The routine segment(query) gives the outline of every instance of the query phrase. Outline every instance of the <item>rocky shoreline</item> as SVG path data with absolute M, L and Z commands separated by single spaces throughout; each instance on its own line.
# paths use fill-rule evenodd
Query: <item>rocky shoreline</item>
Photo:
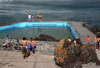
M 92 33 L 99 37 L 100 37 L 100 28 L 93 29 L 95 28 L 89 28 L 87 27 Z M 81 24 L 85 27 L 86 27 L 86 24 L 84 23 Z
M 36 45 L 35 52 L 40 52 L 41 54 L 50 55 L 54 55 L 54 51 L 55 47 L 57 47 L 59 43 L 59 42 L 43 41 L 37 41 L 35 40 Z M 20 42 L 23 40 L 20 40 L 12 39 L 12 41 L 14 45 L 14 46 L 12 45 L 11 45 L 8 47 L 7 45 L 10 41 L 2 39 L 0 39 L 0 50 L 3 51 L 21 51 L 22 47 L 22 43 Z M 17 45 L 19 47 L 16 47 Z M 20 47 L 20 49 L 17 48 Z M 28 41 L 29 41 L 29 40 L 28 39 Z M 6 45 L 3 45 L 4 44 Z M 13 47 L 13 48 L 12 49 L 12 47 Z M 15 45 L 16 45 L 16 46 L 15 46 Z

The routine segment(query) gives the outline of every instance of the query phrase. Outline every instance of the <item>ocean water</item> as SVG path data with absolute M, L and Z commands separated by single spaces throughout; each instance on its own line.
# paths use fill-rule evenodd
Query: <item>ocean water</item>
M 42 14 L 42 19 L 45 21 L 63 21 L 67 20 L 72 21 L 80 21 L 84 22 L 90 26 L 94 27 L 95 28 L 100 28 L 100 23 L 99 25 L 100 21 L 100 0 L 0 0 L 0 25 L 5 25 L 11 23 L 22 21 L 27 21 L 28 14 L 34 15 L 35 17 L 36 18 L 37 13 L 38 14 Z M 35 21 L 37 20 L 35 18 Z

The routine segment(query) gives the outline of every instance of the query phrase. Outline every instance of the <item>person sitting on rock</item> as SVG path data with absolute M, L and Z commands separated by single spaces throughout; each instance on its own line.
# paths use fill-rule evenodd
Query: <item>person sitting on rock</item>
M 68 41 L 71 42 L 70 36 L 69 38 L 68 36 Z
M 8 34 L 7 36 L 3 39 L 8 39 Z
M 30 51 L 32 48 L 32 52 L 34 55 L 35 43 L 32 38 L 30 38 L 29 45 Z
M 76 39 L 74 39 L 74 43 L 76 46 L 77 42 L 76 44 Z

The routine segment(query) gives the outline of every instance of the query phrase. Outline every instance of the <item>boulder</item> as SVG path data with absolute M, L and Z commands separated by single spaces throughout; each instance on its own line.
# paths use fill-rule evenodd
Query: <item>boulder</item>
M 36 40 L 41 41 L 41 39 L 37 37 L 34 37 L 33 40 Z
M 90 62 L 94 62 L 98 65 L 100 65 L 100 62 L 98 58 L 97 57 L 97 53 L 96 55 L 94 46 L 90 46 L 84 45 L 81 47 L 81 50 L 80 57 L 78 58 L 81 63 L 85 63 L 86 64 Z
M 81 45 L 79 38 L 78 41 L 75 39 L 76 40 L 76 44 L 75 44 L 72 42 L 70 42 L 70 45 L 68 41 L 66 42 L 64 42 L 68 39 L 63 38 L 65 39 L 60 40 L 59 44 L 55 49 L 55 60 L 56 64 L 62 66 L 62 68 L 75 68 L 73 67 L 78 68 L 82 68 L 82 64 L 86 64 L 90 62 L 94 62 L 98 65 L 100 65 L 100 61 L 99 61 L 95 52 L 95 50 L 94 46 L 90 46 L 84 45 L 82 47 L 82 43 Z
M 55 39 L 55 38 L 49 35 L 40 34 L 39 38 L 44 41 L 54 41 Z
M 100 32 L 100 28 L 95 29 L 99 32 Z
M 8 51 L 15 50 L 21 50 L 22 48 L 22 44 L 18 41 L 20 40 L 10 39 L 6 39 L 8 40 L 3 39 L 1 46 L 2 50 L 10 50 Z
M 92 28 L 88 30 L 92 31 L 91 32 L 95 34 L 97 31 Z
M 95 35 L 100 37 L 100 32 L 96 32 Z
M 37 37 L 33 38 L 34 40 L 45 41 L 60 41 L 58 40 L 57 40 L 53 37 L 49 35 L 41 34 L 40 34 L 39 38 Z

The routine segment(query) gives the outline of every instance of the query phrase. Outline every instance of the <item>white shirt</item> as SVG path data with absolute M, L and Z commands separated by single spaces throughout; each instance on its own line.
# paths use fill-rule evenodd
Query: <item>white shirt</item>
M 71 41 L 71 39 L 68 39 L 68 41 Z
M 28 18 L 31 18 L 31 15 L 28 15 Z

